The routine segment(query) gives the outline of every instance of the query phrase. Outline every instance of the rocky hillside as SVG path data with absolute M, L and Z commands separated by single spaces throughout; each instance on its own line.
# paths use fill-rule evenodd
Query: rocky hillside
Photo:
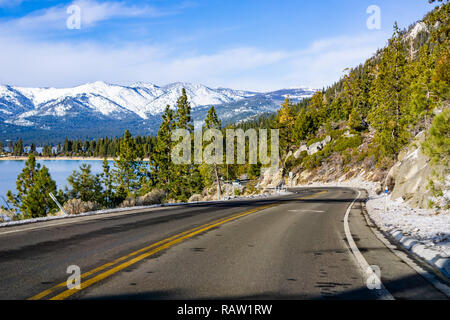
M 357 179 L 378 183 L 378 193 L 388 186 L 392 199 L 401 199 L 416 207 L 433 207 L 439 210 L 448 210 L 450 201 L 450 94 L 450 44 L 448 36 L 450 13 L 450 4 L 445 2 L 429 13 L 421 20 L 403 31 L 396 25 L 388 45 L 362 64 L 352 69 L 340 80 L 302 104 L 292 104 L 287 100 L 276 116 L 260 122 L 272 127 L 279 127 L 282 161 L 279 168 L 266 168 L 259 180 L 260 188 L 306 184 L 317 182 L 336 182 Z M 288 177 L 291 171 L 293 178 Z
M 72 139 L 100 138 L 106 136 L 113 137 L 121 135 L 128 128 L 133 134 L 146 135 L 156 133 L 161 121 L 161 115 L 167 105 L 174 106 L 184 87 L 193 111 L 193 120 L 203 121 L 210 106 L 215 106 L 219 116 L 224 123 L 243 121 L 263 113 L 276 111 L 285 96 L 290 95 L 297 101 L 312 95 L 316 91 L 305 88 L 287 89 L 264 93 L 222 88 L 210 88 L 204 85 L 178 82 L 163 86 L 158 86 L 148 83 L 137 83 L 127 86 L 111 84 L 100 81 L 71 88 L 29 88 L 4 85 L 0 87 L 0 141 L 23 139 L 27 143 L 63 142 L 65 137 Z

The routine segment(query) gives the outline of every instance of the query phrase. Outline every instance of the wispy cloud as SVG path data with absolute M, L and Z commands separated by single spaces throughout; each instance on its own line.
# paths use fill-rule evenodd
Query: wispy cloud
M 0 83 L 28 86 L 71 86 L 91 81 L 104 80 L 109 82 L 125 84 L 137 81 L 144 81 L 162 84 L 177 81 L 199 82 L 211 86 L 220 86 L 254 90 L 267 90 L 306 84 L 313 87 L 322 87 L 330 84 L 340 77 L 344 68 L 357 65 L 375 53 L 376 49 L 383 46 L 385 37 L 380 34 L 375 37 L 366 35 L 325 39 L 313 43 L 303 50 L 286 50 L 272 51 L 251 47 L 232 48 L 208 54 L 194 53 L 181 53 L 175 48 L 161 45 L 155 46 L 138 43 L 124 43 L 119 46 L 93 42 L 74 43 L 64 42 L 37 42 L 0 35 L 0 43 L 8 43 L 7 47 L 0 51 L 0 61 L 3 61 L 0 76 Z
M 117 18 L 128 18 L 147 17 L 151 18 L 174 14 L 181 9 L 161 10 L 148 4 L 138 5 L 131 5 L 124 2 L 109 1 L 105 2 L 100 2 L 93 0 L 76 0 L 71 3 L 64 5 L 59 5 L 35 11 L 22 17 L 7 20 L 2 22 L 2 28 L 14 33 L 23 32 L 29 32 L 34 34 L 40 30 L 60 30 L 66 28 L 66 21 L 69 16 L 67 9 L 70 5 L 74 5 L 80 7 L 81 19 L 81 28 L 90 28 L 101 22 Z
M 19 5 L 24 1 L 22 0 L 0 0 L 0 8 L 3 7 L 13 7 Z

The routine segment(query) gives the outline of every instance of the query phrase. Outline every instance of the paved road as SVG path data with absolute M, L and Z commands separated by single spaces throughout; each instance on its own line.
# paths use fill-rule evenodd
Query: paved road
M 354 190 L 343 188 L 292 189 L 294 194 L 262 199 L 171 207 L 91 217 L 81 217 L 0 229 L 0 299 L 256 299 L 379 299 L 378 290 L 369 290 L 366 285 L 366 278 L 348 247 L 344 227 L 344 217 L 347 209 L 358 193 Z M 369 229 L 361 213 L 361 203 L 357 200 L 349 214 L 349 227 L 359 249 L 369 264 L 380 266 L 382 283 L 395 299 L 446 299 L 444 295 L 388 250 Z M 77 265 L 82 272 L 81 290 L 68 290 L 66 286 L 69 265 Z

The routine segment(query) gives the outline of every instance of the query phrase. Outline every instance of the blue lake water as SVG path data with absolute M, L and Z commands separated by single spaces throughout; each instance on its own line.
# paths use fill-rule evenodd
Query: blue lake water
M 102 160 L 38 160 L 37 162 L 41 164 L 42 167 L 44 165 L 48 168 L 52 178 L 56 182 L 58 189 L 63 189 L 67 184 L 67 179 L 69 175 L 71 175 L 74 170 L 78 170 L 81 164 L 85 163 L 91 165 L 91 170 L 93 174 L 102 173 Z M 0 163 L 0 196 L 5 197 L 8 190 L 10 190 L 14 193 L 17 193 L 16 186 L 16 181 L 17 177 L 21 172 L 26 162 L 22 160 L 2 160 Z M 0 198 L 0 205 L 4 205 L 4 201 Z M 112 161 L 110 161 L 110 165 L 112 168 Z

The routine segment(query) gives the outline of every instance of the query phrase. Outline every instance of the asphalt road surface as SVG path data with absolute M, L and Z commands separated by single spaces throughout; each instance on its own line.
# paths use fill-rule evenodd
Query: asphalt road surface
M 343 188 L 310 188 L 306 189 L 292 189 L 292 194 L 261 199 L 227 201 L 216 203 L 167 207 L 103 215 L 56 220 L 12 227 L 0 228 L 0 299 L 380 299 L 380 290 L 367 288 L 367 277 L 350 250 L 344 227 L 344 218 L 348 207 L 358 195 L 358 190 Z M 372 232 L 362 214 L 363 193 L 349 212 L 349 228 L 358 249 L 368 264 L 379 266 L 382 284 L 394 299 L 446 299 L 447 297 L 385 247 Z M 81 273 L 80 289 L 67 288 L 67 279 L 75 275 L 78 267 Z

